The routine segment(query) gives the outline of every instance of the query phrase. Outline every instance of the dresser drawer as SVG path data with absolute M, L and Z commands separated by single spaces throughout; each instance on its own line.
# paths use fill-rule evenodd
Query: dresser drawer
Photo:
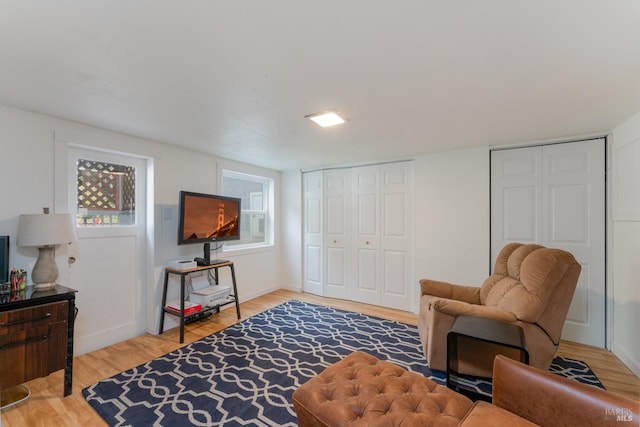
M 52 372 L 65 368 L 67 343 L 68 301 L 63 301 L 0 313 L 0 389 L 4 389 L 38 377 L 45 376 Z
M 6 335 L 51 323 L 67 321 L 68 306 L 66 301 L 49 304 L 27 308 L 14 310 L 0 313 L 0 341 L 4 335 Z

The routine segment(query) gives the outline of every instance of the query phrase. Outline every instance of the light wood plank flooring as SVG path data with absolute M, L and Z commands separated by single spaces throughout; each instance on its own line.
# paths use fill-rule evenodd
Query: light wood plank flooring
M 84 387 L 167 353 L 181 346 L 178 342 L 178 327 L 158 336 L 147 334 L 74 358 L 73 393 L 62 399 L 63 370 L 44 378 L 33 380 L 26 384 L 31 390 L 32 396 L 27 402 L 2 412 L 2 427 L 25 426 L 102 426 L 107 425 L 84 400 L 81 391 Z M 573 343 L 562 342 L 558 355 L 586 361 L 609 391 L 640 399 L 640 380 L 609 351 Z M 418 317 L 411 313 L 347 301 L 325 298 L 303 293 L 281 290 L 240 304 L 243 320 L 291 299 L 296 299 L 346 310 L 355 311 L 416 325 Z M 185 331 L 185 345 L 237 322 L 234 309 L 226 309 L 208 320 L 188 325 Z

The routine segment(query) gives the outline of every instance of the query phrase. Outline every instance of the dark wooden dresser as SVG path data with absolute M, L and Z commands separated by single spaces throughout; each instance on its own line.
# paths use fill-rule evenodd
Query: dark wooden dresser
M 52 289 L 41 291 L 28 287 L 24 290 L 0 295 L 0 390 L 4 390 L 36 378 L 46 376 L 53 372 L 64 369 L 64 397 L 72 392 L 73 342 L 74 321 L 76 315 L 75 298 L 76 290 L 57 285 Z

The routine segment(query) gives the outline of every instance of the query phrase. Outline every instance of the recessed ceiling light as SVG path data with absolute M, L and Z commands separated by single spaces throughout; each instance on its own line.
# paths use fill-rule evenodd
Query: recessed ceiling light
M 327 112 L 317 113 L 305 116 L 313 121 L 319 125 L 323 127 L 327 127 L 345 123 L 345 119 L 340 116 L 335 112 L 331 111 L 325 111 Z

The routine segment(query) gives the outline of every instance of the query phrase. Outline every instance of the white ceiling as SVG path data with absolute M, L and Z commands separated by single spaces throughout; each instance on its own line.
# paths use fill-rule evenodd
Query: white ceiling
M 314 3 L 298 0 L 242 1 L 184 0 L 0 0 L 0 103 L 186 147 L 279 170 L 299 169 L 408 158 L 415 154 L 479 145 L 527 142 L 606 132 L 640 111 L 640 0 L 325 0 Z M 303 116 L 327 109 L 336 109 L 348 117 L 348 124 L 323 130 Z

